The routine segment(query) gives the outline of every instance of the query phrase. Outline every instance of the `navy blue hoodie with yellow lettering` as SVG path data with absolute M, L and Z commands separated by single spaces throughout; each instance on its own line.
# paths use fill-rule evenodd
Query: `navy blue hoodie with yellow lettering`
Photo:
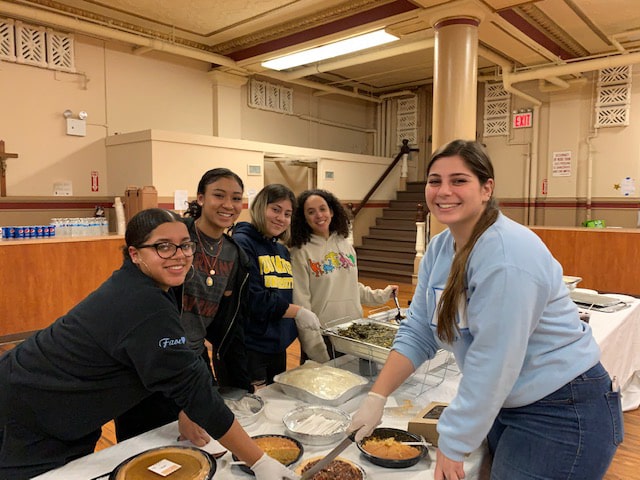
M 248 222 L 240 222 L 234 228 L 232 237 L 250 258 L 249 277 L 249 320 L 246 325 L 245 342 L 247 348 L 264 353 L 283 353 L 297 337 L 297 330 L 293 318 L 282 317 L 292 302 L 293 304 L 293 281 L 289 251 L 283 244 L 273 238 L 267 238 Z

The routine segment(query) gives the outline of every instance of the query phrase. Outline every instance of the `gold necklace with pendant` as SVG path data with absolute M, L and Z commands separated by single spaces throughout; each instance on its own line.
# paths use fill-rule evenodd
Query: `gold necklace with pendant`
M 205 284 L 209 287 L 213 286 L 214 283 L 213 278 L 216 272 L 215 269 L 219 256 L 222 250 L 222 246 L 224 238 L 224 234 L 220 236 L 220 240 L 217 243 L 217 252 L 214 257 L 212 253 L 212 262 L 209 263 L 208 255 L 206 246 L 209 246 L 201 239 L 198 227 L 196 226 L 196 233 L 198 240 L 202 246 L 203 258 L 209 274 L 205 280 Z M 210 246 L 213 253 L 216 247 Z

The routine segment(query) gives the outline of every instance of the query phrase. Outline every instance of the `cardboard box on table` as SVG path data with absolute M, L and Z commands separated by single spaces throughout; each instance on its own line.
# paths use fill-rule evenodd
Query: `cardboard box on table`
M 126 221 L 128 222 L 135 214 L 142 210 L 150 208 L 156 208 L 158 205 L 158 196 L 157 191 L 154 186 L 146 186 L 142 187 L 132 186 L 128 186 L 125 191 L 125 197 L 124 204 Z
M 438 440 L 437 422 L 445 407 L 448 406 L 448 403 L 438 402 L 431 402 L 414 417 L 409 421 L 407 430 L 412 433 L 423 436 L 427 441 L 437 447 Z

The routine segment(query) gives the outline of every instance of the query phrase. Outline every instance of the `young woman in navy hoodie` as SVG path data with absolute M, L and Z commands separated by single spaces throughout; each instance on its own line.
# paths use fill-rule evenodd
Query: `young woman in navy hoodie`
M 232 238 L 242 247 L 250 259 L 249 280 L 250 313 L 245 330 L 245 338 L 250 376 L 255 386 L 273 383 L 273 377 L 286 370 L 286 350 L 300 333 L 302 348 L 311 359 L 322 361 L 329 359 L 321 338 L 319 321 L 314 313 L 293 303 L 293 280 L 289 253 L 284 243 L 290 235 L 291 216 L 295 207 L 295 195 L 288 187 L 278 184 L 265 186 L 257 195 L 250 206 L 251 222 L 241 222 L 234 227 Z

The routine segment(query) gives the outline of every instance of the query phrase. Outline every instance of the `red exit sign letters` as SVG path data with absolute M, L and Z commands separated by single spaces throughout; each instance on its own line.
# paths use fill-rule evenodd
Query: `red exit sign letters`
M 532 112 L 526 112 L 522 113 L 513 113 L 513 128 L 526 128 L 532 126 Z

